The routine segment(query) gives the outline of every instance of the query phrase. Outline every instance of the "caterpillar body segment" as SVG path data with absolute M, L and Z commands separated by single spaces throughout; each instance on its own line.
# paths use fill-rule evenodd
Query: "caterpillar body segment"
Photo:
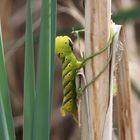
M 56 38 L 55 52 L 56 54 L 62 61 L 62 70 L 63 88 L 63 92 L 64 96 L 62 105 L 61 109 L 61 113 L 63 117 L 64 116 L 66 112 L 71 114 L 76 122 L 78 122 L 77 102 L 77 97 L 75 81 L 76 74 L 79 69 L 80 69 L 81 65 L 82 62 L 78 61 L 73 52 L 73 44 L 71 40 L 68 36 L 59 36 L 57 37 Z
M 78 114 L 77 101 L 82 94 L 85 89 L 101 75 L 105 70 L 110 62 L 111 58 L 112 55 L 110 53 L 109 59 L 108 57 L 107 62 L 100 73 L 89 83 L 82 89 L 79 89 L 79 92 L 76 91 L 76 85 L 75 81 L 76 75 L 79 69 L 83 67 L 86 63 L 87 61 L 96 56 L 102 53 L 110 47 L 112 42 L 115 35 L 115 33 L 113 32 L 111 32 L 109 39 L 106 46 L 97 52 L 79 62 L 73 52 L 73 44 L 71 39 L 67 36 L 60 36 L 56 37 L 55 44 L 55 53 L 62 61 L 62 72 L 63 88 L 63 92 L 64 96 L 62 105 L 61 109 L 61 113 L 63 117 L 64 116 L 66 112 L 71 114 L 76 122 L 78 122 Z

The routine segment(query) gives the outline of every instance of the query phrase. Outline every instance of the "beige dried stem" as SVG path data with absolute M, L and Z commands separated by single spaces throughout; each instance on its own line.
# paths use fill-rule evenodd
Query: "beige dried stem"
M 122 41 L 123 49 L 123 54 L 121 60 L 118 65 L 116 77 L 116 79 L 118 87 L 118 94 L 116 98 L 117 105 L 117 109 L 118 125 L 118 139 L 121 140 L 135 140 L 134 136 L 133 127 L 132 115 L 131 106 L 131 93 L 129 72 L 128 63 L 127 50 L 126 45 L 127 47 L 127 42 L 125 41 L 125 37 L 124 30 L 122 30 L 121 36 L 120 39 L 121 43 Z
M 85 98 L 83 95 L 82 101 L 83 103 L 86 97 L 86 101 L 87 105 L 86 111 L 83 107 L 82 112 L 88 113 L 87 118 L 85 117 L 87 116 L 82 115 L 81 130 L 82 137 L 80 138 L 83 140 L 87 139 L 90 140 L 111 140 L 111 138 L 112 130 L 110 129 L 108 131 L 107 137 L 104 136 L 105 130 L 104 128 L 105 124 L 106 117 L 108 109 L 108 105 L 110 101 L 109 84 L 109 69 L 107 68 L 103 74 L 92 84 L 87 88 L 89 94 L 85 94 Z M 88 0 L 87 2 L 86 0 L 85 13 L 86 25 L 85 29 L 86 51 L 86 56 L 90 56 L 93 52 L 97 52 L 100 49 L 106 46 L 107 41 L 109 36 L 109 31 L 111 23 L 111 1 L 109 0 L 99 0 L 101 1 L 93 0 Z M 103 69 L 104 65 L 105 64 L 108 57 L 109 53 L 110 52 L 106 51 L 104 53 L 92 59 L 86 64 L 85 71 L 87 82 L 88 83 Z M 112 123 L 110 120 L 109 123 Z M 110 128 L 110 124 L 109 125 Z

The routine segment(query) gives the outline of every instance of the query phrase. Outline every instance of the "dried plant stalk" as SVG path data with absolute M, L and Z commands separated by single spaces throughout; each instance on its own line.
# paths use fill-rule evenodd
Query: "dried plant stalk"
M 123 49 L 124 49 L 122 58 L 119 64 L 118 65 L 117 74 L 116 78 L 118 87 L 117 103 L 117 108 L 118 124 L 118 128 L 119 140 L 135 140 L 133 132 L 133 124 L 132 120 L 131 105 L 131 98 L 130 81 L 128 65 L 128 61 L 126 45 L 127 45 L 125 39 L 124 30 L 122 30 L 121 38 L 120 39 L 123 45 Z
M 82 98 L 82 102 L 86 102 L 86 109 L 84 106 L 81 111 L 89 114 L 85 115 L 83 114 L 81 118 L 82 120 L 81 128 L 82 130 L 82 135 L 81 139 L 84 140 L 86 139 L 91 140 L 100 140 L 105 139 L 103 135 L 104 135 L 104 126 L 106 117 L 106 113 L 108 108 L 108 104 L 110 99 L 109 90 L 109 69 L 107 68 L 105 72 L 92 84 L 87 88 L 89 94 L 85 94 L 85 97 Z M 101 48 L 105 47 L 109 34 L 111 14 L 111 1 L 109 0 L 102 0 L 98 1 L 94 0 L 90 0 L 86 1 L 85 11 L 86 23 L 85 31 L 86 41 L 86 56 L 92 55 L 90 54 L 94 52 L 95 52 Z M 108 50 L 101 55 L 89 61 L 86 66 L 85 71 L 86 75 L 87 83 L 91 81 L 102 69 L 108 57 Z M 110 140 L 110 137 L 107 137 L 106 140 Z M 112 132 L 107 131 L 111 134 Z

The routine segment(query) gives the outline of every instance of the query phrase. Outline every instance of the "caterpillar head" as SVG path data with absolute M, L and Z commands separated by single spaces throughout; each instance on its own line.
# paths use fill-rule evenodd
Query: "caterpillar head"
M 63 60 L 63 59 L 65 56 L 70 54 L 73 50 L 73 43 L 71 39 L 67 36 L 57 36 L 55 40 L 55 53 L 59 58 Z

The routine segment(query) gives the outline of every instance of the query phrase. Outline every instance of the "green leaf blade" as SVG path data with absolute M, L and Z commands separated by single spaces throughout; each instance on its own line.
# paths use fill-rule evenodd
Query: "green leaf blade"
M 23 134 L 23 139 L 26 140 L 33 140 L 33 136 L 34 122 L 34 108 L 35 90 L 35 83 L 34 66 L 34 56 L 33 41 L 32 24 L 32 0 L 27 0 L 27 10 L 26 23 L 26 27 L 25 44 L 25 60 L 24 77 L 24 117 Z
M 0 139 L 5 140 L 15 140 L 15 133 L 13 125 L 12 111 L 11 108 L 9 93 L 7 77 L 6 72 L 5 63 L 3 47 L 2 37 L 1 28 L 1 23 L 0 25 L 0 67 L 1 65 L 0 72 L 0 125 L 1 123 L 0 130 Z
M 55 32 L 55 8 L 56 4 L 55 0 L 42 0 L 41 20 L 40 42 L 40 43 L 38 59 L 37 79 L 36 86 L 36 109 L 35 114 L 36 112 L 35 119 L 35 133 L 34 140 L 49 140 L 50 133 L 51 109 L 52 91 L 54 72 L 54 52 Z

